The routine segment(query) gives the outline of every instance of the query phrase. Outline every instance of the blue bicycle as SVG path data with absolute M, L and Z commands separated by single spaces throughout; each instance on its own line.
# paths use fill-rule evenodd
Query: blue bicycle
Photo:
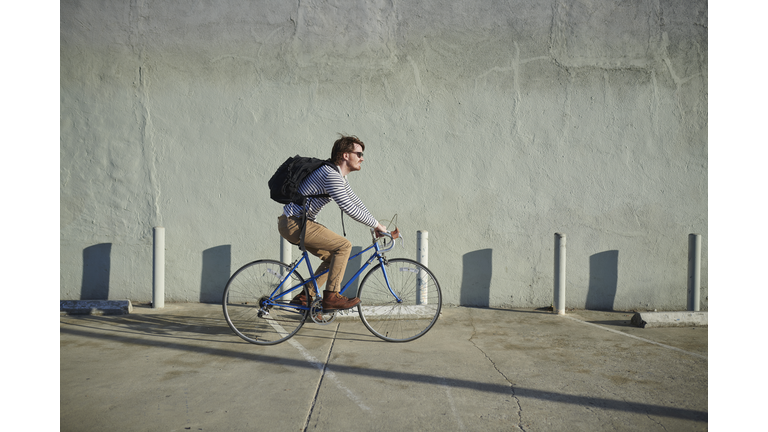
M 304 262 L 309 275 L 314 275 L 308 253 L 305 249 L 300 258 L 290 265 L 274 260 L 258 260 L 245 265 L 232 274 L 225 288 L 222 302 L 224 315 L 228 324 L 234 333 L 248 342 L 260 345 L 271 345 L 284 342 L 298 332 L 305 322 L 311 319 L 315 323 L 323 325 L 333 322 L 338 314 L 346 311 L 323 311 L 319 289 L 315 275 L 306 280 L 298 273 L 299 266 Z M 433 273 L 425 266 L 411 259 L 397 258 L 387 259 L 385 253 L 393 249 L 400 233 L 396 230 L 377 238 L 372 232 L 373 241 L 371 245 L 348 259 L 351 260 L 371 250 L 371 255 L 356 273 L 341 289 L 342 295 L 369 266 L 374 265 L 361 281 L 357 295 L 362 301 L 356 308 L 363 323 L 375 336 L 390 342 L 405 342 L 414 340 L 426 334 L 434 325 L 441 312 L 442 296 L 439 284 Z M 310 286 L 314 286 L 314 290 L 319 295 L 307 306 L 291 301 L 293 297 L 302 292 L 309 299 Z

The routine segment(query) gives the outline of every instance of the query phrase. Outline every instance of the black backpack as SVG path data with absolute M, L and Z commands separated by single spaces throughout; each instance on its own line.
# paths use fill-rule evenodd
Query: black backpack
M 294 203 L 302 205 L 305 197 L 298 193 L 299 186 L 306 177 L 317 169 L 324 165 L 328 165 L 334 168 L 337 168 L 329 159 L 325 160 L 312 157 L 304 157 L 297 155 L 287 159 L 277 170 L 270 179 L 268 183 L 271 199 L 282 204 Z M 313 198 L 324 197 L 330 197 L 326 194 L 308 196 Z

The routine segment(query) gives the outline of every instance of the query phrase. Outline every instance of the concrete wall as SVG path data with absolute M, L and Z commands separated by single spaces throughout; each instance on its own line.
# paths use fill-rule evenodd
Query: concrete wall
M 152 226 L 166 227 L 166 301 L 218 301 L 229 274 L 252 259 L 280 257 L 276 219 L 282 207 L 268 199 L 267 180 L 284 158 L 296 154 L 327 157 L 338 132 L 358 135 L 367 145 L 363 171 L 350 175 L 352 186 L 375 216 L 384 221 L 396 214 L 408 247 L 391 256 L 416 257 L 416 230 L 430 231 L 430 267 L 439 278 L 447 303 L 523 307 L 549 306 L 552 302 L 554 232 L 568 234 L 567 307 L 631 309 L 685 309 L 688 233 L 703 233 L 702 308 L 707 310 L 707 2 L 694 0 L 617 1 L 613 0 L 343 1 L 73 1 L 61 1 L 61 299 L 109 298 L 151 301 Z M 347 218 L 348 239 L 359 246 L 371 241 L 367 229 Z M 332 204 L 321 213 L 322 223 L 341 232 L 339 208 Z

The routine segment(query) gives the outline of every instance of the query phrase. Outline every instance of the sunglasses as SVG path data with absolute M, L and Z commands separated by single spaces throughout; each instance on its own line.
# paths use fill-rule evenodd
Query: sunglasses
M 364 153 L 362 152 L 350 152 L 349 153 L 355 154 L 359 157 L 357 158 L 363 158 Z

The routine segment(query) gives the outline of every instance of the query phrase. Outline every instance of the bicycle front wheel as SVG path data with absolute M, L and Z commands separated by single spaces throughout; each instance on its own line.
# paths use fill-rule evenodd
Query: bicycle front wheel
M 248 342 L 261 345 L 270 345 L 282 342 L 293 336 L 302 326 L 309 312 L 309 308 L 290 304 L 291 298 L 303 291 L 299 289 L 280 297 L 281 293 L 305 281 L 296 271 L 284 282 L 280 292 L 274 292 L 290 271 L 290 266 L 274 260 L 259 260 L 245 265 L 235 272 L 229 280 L 224 290 L 222 302 L 224 315 L 228 324 L 234 333 Z M 303 288 L 307 296 L 306 284 Z
M 383 267 L 380 263 L 368 272 L 361 283 L 358 294 L 361 300 L 358 310 L 362 322 L 374 335 L 386 341 L 395 342 L 406 342 L 419 338 L 432 328 L 439 317 L 442 303 L 442 296 L 438 281 L 429 269 L 413 260 L 397 258 L 388 260 Z

